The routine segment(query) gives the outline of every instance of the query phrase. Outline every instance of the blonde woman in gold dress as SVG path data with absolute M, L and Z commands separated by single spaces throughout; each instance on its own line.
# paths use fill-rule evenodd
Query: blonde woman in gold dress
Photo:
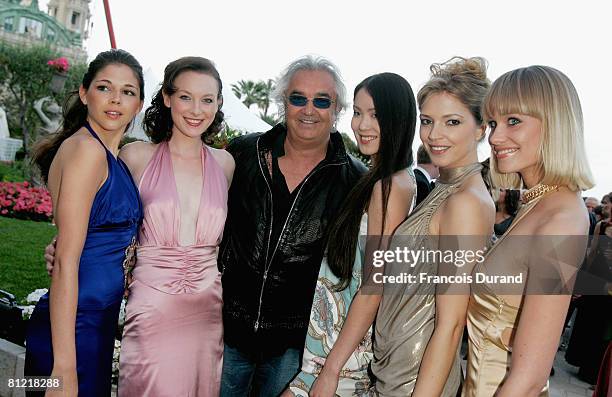
M 423 249 L 431 251 L 482 249 L 486 244 L 486 237 L 493 233 L 495 208 L 481 176 L 477 155 L 477 146 L 484 137 L 485 127 L 480 110 L 490 84 L 486 76 L 486 62 L 480 58 L 454 58 L 446 63 L 431 65 L 432 76 L 416 96 L 420 111 L 420 137 L 433 162 L 441 171 L 433 191 L 427 197 L 396 230 L 390 249 L 405 248 L 412 250 Z M 378 396 L 432 396 L 455 397 L 460 386 L 461 378 L 458 350 L 464 328 L 469 292 L 458 295 L 440 293 L 434 283 L 418 282 L 399 284 L 385 284 L 376 319 L 373 349 L 374 357 L 371 368 L 376 380 L 374 391 Z M 437 262 L 422 261 L 412 267 L 411 274 L 437 276 L 440 270 Z M 385 274 L 393 274 L 407 270 L 406 264 L 387 264 Z M 469 274 L 474 263 L 467 263 L 461 270 Z
M 474 283 L 468 311 L 469 349 L 466 380 L 463 390 L 463 397 L 523 397 L 548 396 L 547 380 L 558 345 L 570 298 L 569 288 L 554 289 L 552 285 L 568 287 L 584 255 L 589 225 L 587 212 L 579 191 L 591 188 L 593 184 L 584 149 L 582 112 L 577 93 L 570 80 L 558 70 L 543 66 L 531 66 L 506 73 L 495 81 L 485 102 L 484 115 L 491 130 L 489 141 L 492 147 L 492 178 L 498 187 L 530 189 L 523 195 L 523 205 L 509 229 L 488 253 L 483 263 L 476 266 L 475 272 L 487 275 L 522 275 L 522 282 L 513 289 L 499 282 Z M 542 277 L 554 275 L 550 270 L 554 270 L 558 279 L 551 285 L 542 284 Z

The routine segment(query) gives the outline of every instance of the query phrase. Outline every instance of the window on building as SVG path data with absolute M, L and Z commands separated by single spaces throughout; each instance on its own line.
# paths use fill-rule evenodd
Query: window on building
M 77 26 L 79 23 L 80 15 L 81 14 L 77 12 L 73 12 L 71 18 L 71 23 L 73 26 Z
M 43 23 L 35 19 L 25 17 L 21 17 L 19 22 L 19 26 L 18 31 L 20 33 L 29 35 L 38 38 L 42 38 L 42 31 Z
M 5 31 L 13 31 L 14 29 L 14 17 L 10 16 L 11 17 L 5 17 L 4 22 L 4 26 L 3 26 Z
M 55 32 L 53 29 L 49 28 L 47 28 L 46 35 L 46 39 L 50 42 L 54 42 L 55 40 Z

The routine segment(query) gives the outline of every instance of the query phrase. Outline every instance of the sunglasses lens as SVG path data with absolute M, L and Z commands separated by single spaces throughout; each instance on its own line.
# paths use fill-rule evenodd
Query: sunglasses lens
M 301 107 L 306 105 L 308 101 L 308 100 L 305 96 L 297 95 L 290 95 L 288 98 L 289 103 L 294 106 Z
M 303 107 L 308 103 L 309 99 L 305 96 L 296 94 L 288 95 L 288 100 L 291 105 L 298 107 Z M 329 98 L 322 97 L 312 98 L 313 104 L 316 108 L 323 109 L 328 109 L 331 105 L 333 101 Z
M 331 105 L 331 99 L 322 97 L 318 97 L 313 99 L 313 104 L 316 108 L 323 109 L 328 109 Z

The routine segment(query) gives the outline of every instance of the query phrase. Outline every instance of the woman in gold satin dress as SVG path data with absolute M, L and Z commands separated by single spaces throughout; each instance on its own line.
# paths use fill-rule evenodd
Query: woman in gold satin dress
M 485 126 L 480 110 L 489 85 L 486 75 L 486 62 L 480 58 L 454 58 L 447 63 L 431 65 L 432 77 L 419 92 L 417 98 L 420 111 L 420 137 L 433 162 L 440 170 L 440 175 L 432 192 L 396 230 L 391 248 L 404 247 L 413 250 L 423 248 L 431 252 L 453 250 L 476 251 L 486 246 L 488 237 L 492 234 L 495 214 L 494 204 L 482 179 L 477 154 L 478 143 L 484 138 Z M 467 290 L 445 293 L 433 281 L 401 284 L 385 284 L 376 321 L 373 350 L 372 371 L 376 378 L 375 394 L 385 396 L 432 396 L 455 397 L 460 387 L 461 373 L 458 351 L 464 327 L 469 295 Z M 411 274 L 435 276 L 444 271 L 437 261 L 424 261 L 417 263 L 411 270 Z M 451 263 L 450 268 L 469 275 L 475 261 L 471 261 L 460 268 Z M 385 273 L 397 274 L 394 265 L 385 267 Z M 399 264 L 398 272 L 406 269 L 404 264 Z
M 572 279 L 584 255 L 589 225 L 587 212 L 579 191 L 591 188 L 593 184 L 584 149 L 582 111 L 577 93 L 569 78 L 556 69 L 543 66 L 531 66 L 506 73 L 496 80 L 485 101 L 484 114 L 491 131 L 489 141 L 492 147 L 492 179 L 497 186 L 508 188 L 525 187 L 529 189 L 523 196 L 523 205 L 509 229 L 489 251 L 484 261 L 475 267 L 475 273 L 487 275 L 523 275 L 522 281 L 513 289 L 499 282 L 474 283 L 468 311 L 469 349 L 466 380 L 463 390 L 463 397 L 513 397 L 548 396 L 547 380 L 558 345 L 570 297 L 567 289 L 560 293 L 542 284 L 539 275 L 550 276 L 549 270 L 554 269 L 561 284 Z

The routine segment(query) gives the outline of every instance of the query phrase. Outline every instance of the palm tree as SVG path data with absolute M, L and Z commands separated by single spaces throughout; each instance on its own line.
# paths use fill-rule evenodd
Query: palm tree
M 260 109 L 259 117 L 270 125 L 274 125 L 278 123 L 278 120 L 273 116 L 268 113 L 271 101 L 270 97 L 275 87 L 274 81 L 271 78 L 266 81 L 260 80 L 256 82 L 249 80 L 241 80 L 231 86 L 234 93 L 243 103 L 243 104 L 249 108 L 254 104 Z
M 275 117 L 271 115 L 266 115 L 262 112 L 260 112 L 259 116 L 263 121 L 272 126 L 273 126 L 279 123 L 280 120 Z
M 270 98 L 271 94 L 275 87 L 274 81 L 271 79 L 269 79 L 265 82 L 261 80 L 256 83 L 257 93 L 257 104 L 259 108 L 263 111 L 263 117 L 268 117 L 268 112 L 270 104 Z
M 237 84 L 232 84 L 231 87 L 233 92 L 243 103 L 248 109 L 253 104 L 258 104 L 260 96 L 259 92 L 260 88 L 258 87 L 256 83 L 250 80 L 239 80 Z

